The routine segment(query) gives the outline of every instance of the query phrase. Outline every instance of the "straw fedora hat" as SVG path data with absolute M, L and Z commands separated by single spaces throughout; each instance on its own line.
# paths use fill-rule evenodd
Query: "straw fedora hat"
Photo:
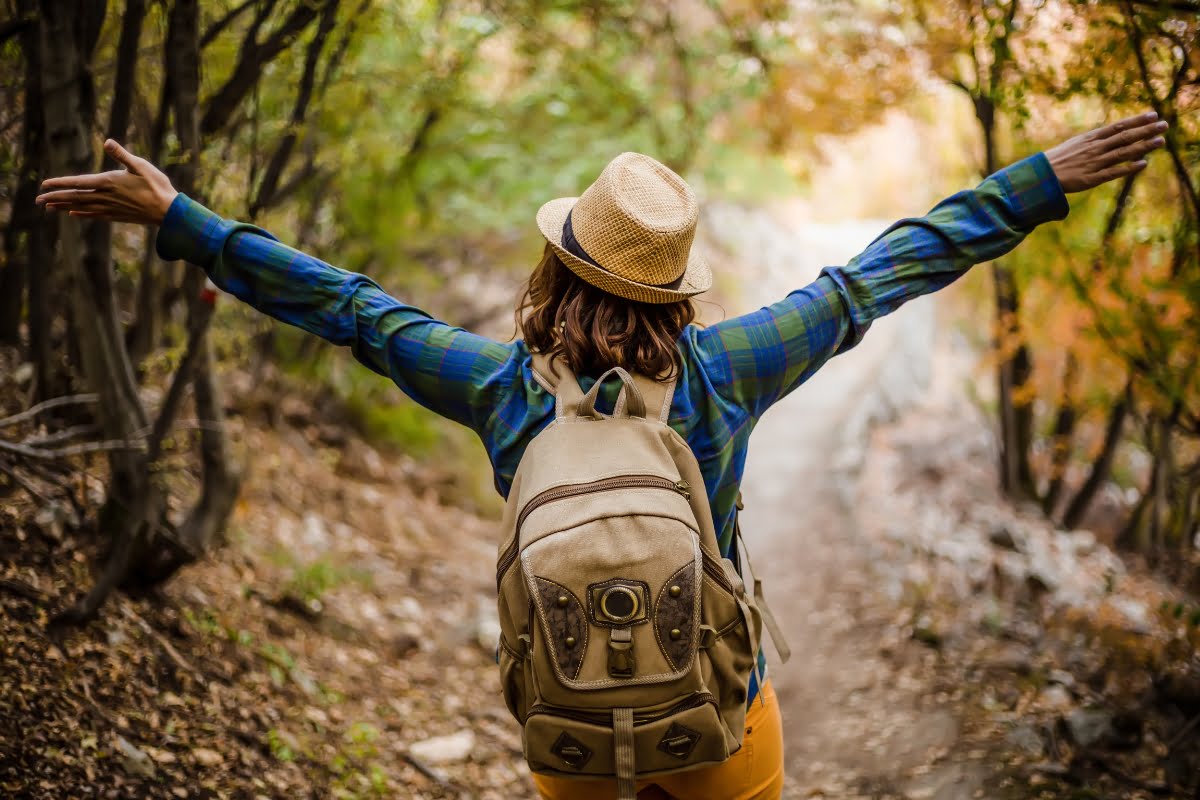
M 682 300 L 710 289 L 712 281 L 711 271 L 703 258 L 691 248 L 700 211 L 693 191 L 679 175 L 649 156 L 628 152 L 615 157 L 596 180 L 581 196 L 554 199 L 539 208 L 536 224 L 565 265 L 583 280 L 609 293 L 634 301 L 650 303 L 667 303 Z

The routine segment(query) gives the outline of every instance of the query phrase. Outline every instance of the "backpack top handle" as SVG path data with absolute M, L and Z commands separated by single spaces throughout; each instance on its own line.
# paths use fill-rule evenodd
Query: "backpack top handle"
M 573 417 L 579 414 L 584 394 L 574 373 L 561 357 L 548 358 L 544 353 L 532 351 L 530 364 L 531 376 L 538 385 L 555 397 L 555 416 L 559 418 Z M 632 380 L 639 392 L 646 410 L 645 418 L 668 424 L 677 378 L 673 377 L 666 380 L 657 380 L 639 375 L 633 375 Z M 629 392 L 623 390 L 618 397 L 614 412 L 616 417 L 629 416 L 625 408 Z M 594 410 L 592 416 L 605 416 Z
M 612 417 L 619 418 L 632 416 L 645 419 L 646 415 L 646 405 L 641 393 L 630 374 L 621 367 L 612 367 L 600 376 L 578 404 L 577 416 L 590 416 L 597 419 L 604 418 L 595 411 L 595 404 L 603 384 L 612 376 L 619 377 L 623 384 L 621 393 L 624 397 L 624 404 L 619 398 Z

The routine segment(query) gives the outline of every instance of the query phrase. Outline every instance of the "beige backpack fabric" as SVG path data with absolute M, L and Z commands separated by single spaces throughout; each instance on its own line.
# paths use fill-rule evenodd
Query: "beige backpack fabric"
M 621 800 L 635 798 L 635 779 L 720 763 L 741 746 L 749 678 L 756 665 L 763 619 L 732 563 L 721 557 L 700 469 L 685 441 L 666 424 L 674 387 L 612 368 L 585 395 L 564 362 L 534 355 L 535 373 L 556 398 L 556 419 L 530 443 L 516 473 L 507 504 L 497 572 L 501 634 L 498 653 L 504 697 L 511 713 L 523 726 L 524 753 L 532 771 L 562 777 L 615 778 Z M 594 409 L 602 383 L 615 376 L 624 384 L 611 417 Z

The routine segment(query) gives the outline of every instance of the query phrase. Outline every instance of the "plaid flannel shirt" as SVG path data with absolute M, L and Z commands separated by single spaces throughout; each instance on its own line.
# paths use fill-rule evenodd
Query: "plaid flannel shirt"
M 679 338 L 683 369 L 678 381 L 668 422 L 688 443 L 699 462 L 723 553 L 732 557 L 735 506 L 751 432 L 762 413 L 814 374 L 828 359 L 857 345 L 873 322 L 911 299 L 947 286 L 974 265 L 1009 253 L 1038 223 L 1065 218 L 1069 204 L 1045 155 L 1039 153 L 991 175 L 973 190 L 964 190 L 938 203 L 926 216 L 895 222 L 845 266 L 826 267 L 813 282 L 765 308 L 706 327 L 689 326 Z M 257 227 L 224 219 L 180 193 L 168 211 L 155 242 L 160 258 L 185 260 L 204 268 L 216 285 L 272 317 L 349 348 L 362 364 L 393 381 L 416 402 L 477 432 L 493 465 L 496 489 L 505 497 L 526 446 L 554 417 L 554 400 L 532 376 L 530 354 L 523 341 L 500 343 L 441 322 L 392 297 L 367 276 L 344 271 L 287 246 Z M 612 407 L 618 385 L 605 386 L 601 397 Z M 594 376 L 580 378 L 585 391 L 594 381 Z

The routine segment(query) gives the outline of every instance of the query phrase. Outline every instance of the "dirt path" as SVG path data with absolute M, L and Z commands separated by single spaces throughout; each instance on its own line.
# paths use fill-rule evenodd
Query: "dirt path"
M 938 703 L 934 688 L 911 680 L 880 647 L 900 608 L 878 588 L 888 577 L 869 541 L 858 535 L 850 498 L 870 423 L 912 403 L 927 384 L 933 350 L 933 306 L 924 298 L 876 324 L 859 347 L 833 361 L 765 416 L 754 435 L 744 485 L 744 525 L 753 558 L 766 582 L 769 598 L 794 651 L 787 666 L 772 658 L 769 670 L 781 698 L 787 745 L 787 797 L 909 797 L 970 798 L 978 786 L 978 776 L 963 767 L 930 767 L 959 737 L 956 716 Z M 808 225 L 791 232 L 759 215 L 748 216 L 722 232 L 734 252 L 759 255 L 744 297 L 746 308 L 771 302 L 814 278 L 823 264 L 844 264 L 885 226 L 870 221 L 833 226 Z

